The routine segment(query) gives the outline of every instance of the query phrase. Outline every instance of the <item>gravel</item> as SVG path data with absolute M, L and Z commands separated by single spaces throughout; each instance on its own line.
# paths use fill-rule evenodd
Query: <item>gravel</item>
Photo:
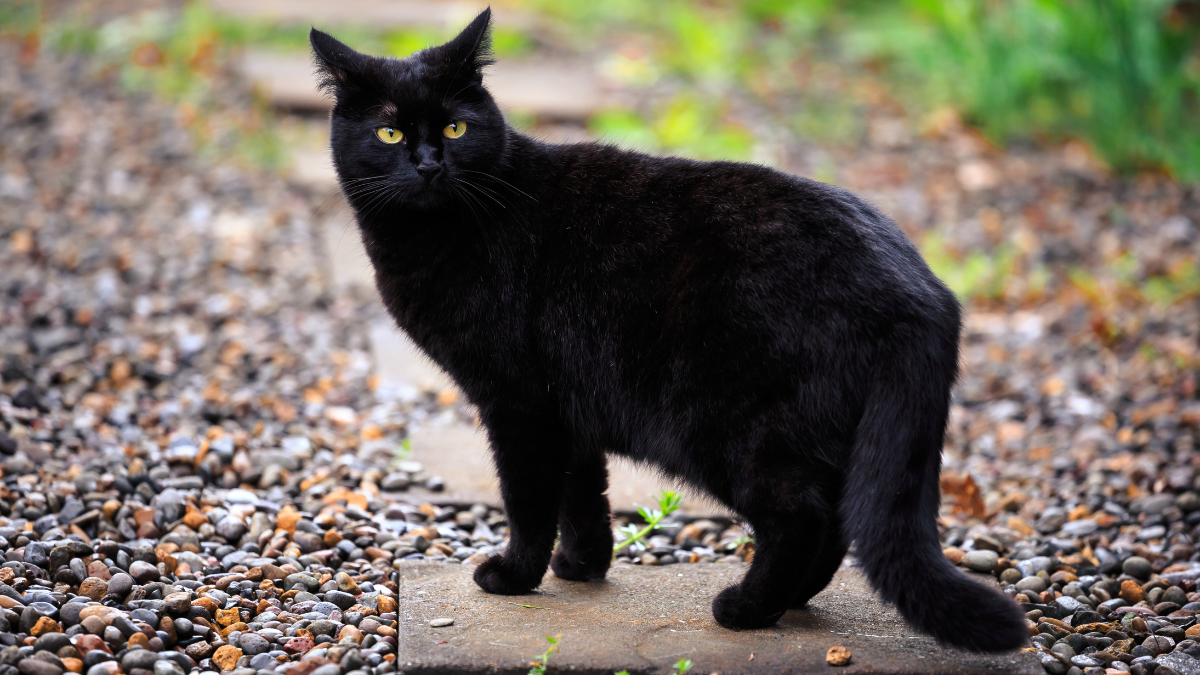
M 399 551 L 406 518 L 396 499 L 410 484 L 431 478 L 398 457 L 410 417 L 438 411 L 433 400 L 396 400 L 377 397 L 362 325 L 374 310 L 358 297 L 329 291 L 309 217 L 318 199 L 271 176 L 194 157 L 172 109 L 122 90 L 111 73 L 94 72 L 87 61 L 44 55 L 21 67 L 15 44 L 0 44 L 0 298 L 0 675 L 103 675 L 266 674 L 381 675 L 396 671 Z
M 0 674 L 176 675 L 180 673 L 370 675 L 395 671 L 399 560 L 473 565 L 504 548 L 508 532 L 503 512 L 487 504 L 445 504 L 406 497 L 414 487 L 442 488 L 442 480 L 398 455 L 410 421 L 443 412 L 434 395 L 402 399 L 378 390 L 363 326 L 378 317 L 376 303 L 332 289 L 310 217 L 322 199 L 270 175 L 196 158 L 173 109 L 121 91 L 110 74 L 92 72 L 85 61 L 42 56 L 23 67 L 13 44 L 0 52 L 0 387 Z M 1118 181 L 1091 164 L 1077 146 L 1001 153 L 952 123 L 913 142 L 875 142 L 845 152 L 812 152 L 795 161 L 837 165 L 838 182 L 883 206 L 916 240 L 933 231 L 960 267 L 969 251 L 983 251 L 1022 272 L 970 303 L 964 332 L 963 375 L 954 398 L 944 456 L 941 532 L 948 560 L 991 574 L 1027 613 L 1034 655 L 1049 673 L 1078 673 L 1100 667 L 1136 673 L 1200 673 L 1200 551 L 1200 457 L 1197 453 L 1200 310 L 1194 289 L 1173 303 L 1155 302 L 1163 287 L 1187 287 L 1200 254 L 1198 193 L 1158 177 Z M 672 517 L 640 544 L 617 551 L 615 565 L 743 563 L 753 559 L 752 533 L 736 521 Z M 249 93 L 236 83 L 225 89 L 249 110 Z M 618 513 L 614 527 L 639 521 Z

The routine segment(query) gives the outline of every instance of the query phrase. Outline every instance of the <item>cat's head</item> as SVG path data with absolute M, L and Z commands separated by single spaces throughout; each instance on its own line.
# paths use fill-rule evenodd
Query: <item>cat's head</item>
M 331 143 L 335 165 L 344 191 L 360 212 L 389 205 L 428 209 L 456 203 L 465 189 L 462 181 L 475 183 L 472 172 L 492 173 L 505 152 L 507 133 L 502 114 L 482 83 L 482 68 L 492 63 L 490 45 L 490 8 L 481 13 L 462 33 L 447 43 L 418 52 L 405 59 L 375 57 L 359 53 L 315 28 L 309 34 L 323 89 L 336 99 L 331 121 Z

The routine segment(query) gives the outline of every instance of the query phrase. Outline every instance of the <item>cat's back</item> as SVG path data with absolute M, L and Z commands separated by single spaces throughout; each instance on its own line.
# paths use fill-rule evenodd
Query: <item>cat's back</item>
M 716 276 L 757 277 L 768 283 L 801 284 L 813 290 L 822 289 L 844 300 L 865 299 L 864 292 L 892 302 L 916 303 L 926 306 L 956 306 L 953 296 L 929 270 L 917 250 L 895 223 L 874 207 L 847 190 L 757 164 L 653 156 L 598 143 L 554 146 L 555 170 L 547 179 L 556 184 L 559 208 L 568 211 L 554 221 L 577 229 L 562 233 L 575 243 L 635 264 L 663 263 L 688 266 Z

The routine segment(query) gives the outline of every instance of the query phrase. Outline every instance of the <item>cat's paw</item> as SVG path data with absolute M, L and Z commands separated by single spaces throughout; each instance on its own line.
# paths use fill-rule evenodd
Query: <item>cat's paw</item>
M 488 593 L 504 595 L 522 595 L 530 592 L 540 583 L 540 577 L 536 580 L 530 581 L 527 575 L 523 575 L 509 567 L 502 556 L 492 556 L 477 567 L 473 577 L 477 585 Z
M 775 624 L 786 611 L 786 607 L 777 607 L 778 603 L 764 601 L 760 598 L 744 593 L 741 585 L 735 585 L 725 589 L 713 599 L 712 608 L 714 619 L 724 627 L 734 629 L 751 629 L 768 627 Z
M 600 550 L 582 552 L 574 550 L 567 551 L 560 547 L 553 554 L 550 565 L 553 572 L 559 579 L 578 581 L 586 581 L 604 578 L 611 563 L 611 546 Z

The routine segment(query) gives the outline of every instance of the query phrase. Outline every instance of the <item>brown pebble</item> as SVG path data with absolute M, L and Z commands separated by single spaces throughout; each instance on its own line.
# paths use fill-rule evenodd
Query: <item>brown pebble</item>
M 53 633 L 62 632 L 61 627 L 58 623 L 49 617 L 42 617 L 39 618 L 35 624 L 30 630 L 30 634 L 36 638 L 48 633 Z
M 1133 580 L 1128 579 L 1122 582 L 1119 596 L 1128 603 L 1132 605 L 1144 600 L 1146 595 L 1140 584 Z
M 137 646 L 149 649 L 149 639 L 143 632 L 135 632 L 129 637 L 127 646 L 131 648 Z
M 108 569 L 108 568 L 102 561 L 96 560 L 88 564 L 86 569 L 88 577 L 93 577 L 107 581 L 111 579 L 111 574 Z
M 849 664 L 851 660 L 851 652 L 843 646 L 834 646 L 829 649 L 826 655 L 826 660 L 829 665 L 836 666 L 845 666 Z
M 222 670 L 231 670 L 235 667 L 238 660 L 243 656 L 243 652 L 239 649 L 230 645 L 224 645 L 216 650 L 211 657 L 214 663 L 219 666 Z
M 210 616 L 215 614 L 220 608 L 214 599 L 206 597 L 200 597 L 190 602 L 194 606 L 201 607 L 209 612 Z
M 363 635 L 359 629 L 352 625 L 347 624 L 342 627 L 338 634 L 338 640 L 339 642 L 347 638 L 351 639 L 356 643 L 362 643 Z
M 95 577 L 88 577 L 80 584 L 79 593 L 95 601 L 99 601 L 107 594 L 108 588 L 108 583 L 103 579 Z
M 75 673 L 82 673 L 83 663 L 79 658 L 69 657 L 64 657 L 60 659 L 67 671 Z
M 218 609 L 214 618 L 217 624 L 223 627 L 227 627 L 234 623 L 241 621 L 240 611 L 235 607 L 227 609 Z

